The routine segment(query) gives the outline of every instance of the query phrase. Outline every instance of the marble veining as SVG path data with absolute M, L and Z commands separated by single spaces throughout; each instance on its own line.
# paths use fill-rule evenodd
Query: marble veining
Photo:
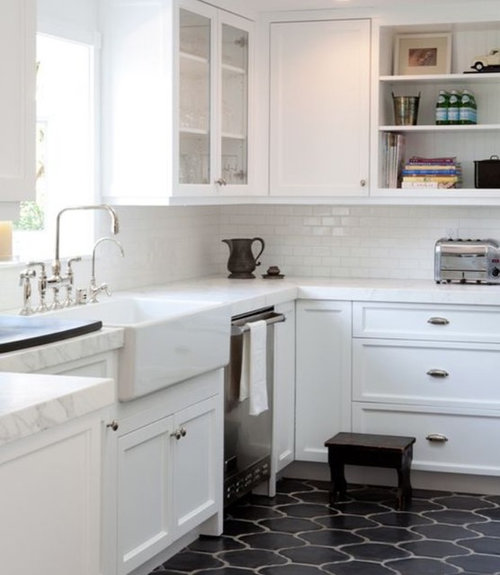
M 108 378 L 89 378 L 35 374 L 0 373 L 0 445 L 16 440 L 66 422 L 110 405 L 115 401 L 115 385 L 113 380 Z
M 26 373 L 40 371 L 57 365 L 117 349 L 123 346 L 124 337 L 122 328 L 104 328 L 99 331 L 62 341 L 18 351 L 0 354 L 0 371 Z

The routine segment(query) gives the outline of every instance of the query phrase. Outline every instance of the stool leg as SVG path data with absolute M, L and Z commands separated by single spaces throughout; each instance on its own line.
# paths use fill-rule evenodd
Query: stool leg
M 331 481 L 330 498 L 330 504 L 333 505 L 336 500 L 337 492 L 341 498 L 346 496 L 346 490 L 347 486 L 344 474 L 344 463 L 340 461 L 331 461 L 330 464 Z
M 411 462 L 411 457 L 409 457 L 404 454 L 402 458 L 401 465 L 397 470 L 398 476 L 398 490 L 397 494 L 398 504 L 398 509 L 402 510 L 411 502 L 412 496 L 412 489 L 410 476 Z

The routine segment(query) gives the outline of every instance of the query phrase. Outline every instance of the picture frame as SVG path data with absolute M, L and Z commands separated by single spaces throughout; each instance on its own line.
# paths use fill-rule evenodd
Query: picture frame
M 451 71 L 451 33 L 421 33 L 417 34 L 404 34 L 395 36 L 394 57 L 394 75 L 415 75 L 438 74 L 449 74 Z

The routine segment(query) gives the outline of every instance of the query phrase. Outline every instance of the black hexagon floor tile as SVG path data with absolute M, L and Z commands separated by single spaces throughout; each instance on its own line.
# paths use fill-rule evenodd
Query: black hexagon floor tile
M 424 574 L 441 575 L 500 575 L 500 496 L 418 490 L 414 490 L 412 501 L 405 511 L 395 510 L 395 487 L 351 486 L 347 497 L 333 506 L 329 505 L 329 482 L 287 479 L 278 482 L 276 496 L 272 498 L 251 494 L 227 510 L 224 525 L 224 534 L 220 537 L 201 537 L 179 553 L 155 569 L 151 575 L 418 575 Z

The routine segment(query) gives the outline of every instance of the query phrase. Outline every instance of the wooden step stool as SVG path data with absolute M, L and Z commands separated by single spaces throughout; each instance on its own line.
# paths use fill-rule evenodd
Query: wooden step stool
M 328 462 L 330 467 L 331 477 L 330 504 L 335 504 L 337 493 L 345 497 L 347 486 L 344 473 L 344 464 L 390 468 L 396 468 L 398 476 L 398 488 L 397 493 L 398 507 L 400 511 L 411 501 L 412 491 L 410 476 L 413 446 L 416 440 L 412 437 L 341 432 L 326 441 L 325 445 L 328 449 Z

